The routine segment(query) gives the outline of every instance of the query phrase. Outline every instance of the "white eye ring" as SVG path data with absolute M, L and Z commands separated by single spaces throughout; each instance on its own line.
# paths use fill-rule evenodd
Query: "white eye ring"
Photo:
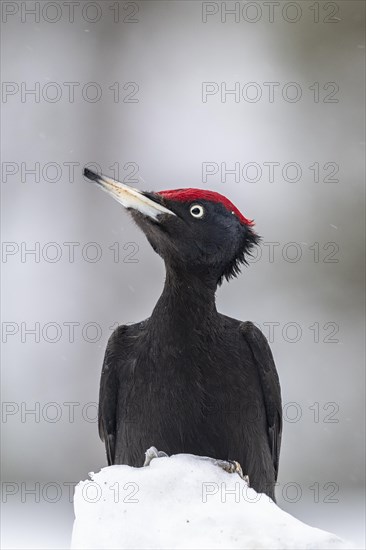
M 204 208 L 200 205 L 198 204 L 194 204 L 190 206 L 190 213 L 193 217 L 198 218 L 202 218 L 204 214 Z

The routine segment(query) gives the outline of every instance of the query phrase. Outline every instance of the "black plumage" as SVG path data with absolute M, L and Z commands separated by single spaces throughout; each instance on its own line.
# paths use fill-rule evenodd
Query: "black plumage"
M 215 304 L 215 290 L 223 279 L 236 275 L 258 240 L 251 223 L 226 199 L 215 193 L 198 190 L 178 190 L 173 192 L 147 193 L 132 192 L 126 186 L 88 172 L 87 176 L 97 182 L 128 209 L 156 252 L 162 256 L 167 269 L 164 289 L 150 317 L 143 322 L 117 327 L 108 342 L 101 377 L 99 407 L 99 433 L 106 446 L 108 464 L 125 464 L 142 467 L 145 450 L 153 446 L 169 454 L 186 453 L 238 461 L 255 491 L 265 493 L 274 499 L 274 487 L 277 478 L 282 428 L 281 396 L 278 376 L 270 348 L 263 334 L 254 324 L 233 319 L 217 312 Z

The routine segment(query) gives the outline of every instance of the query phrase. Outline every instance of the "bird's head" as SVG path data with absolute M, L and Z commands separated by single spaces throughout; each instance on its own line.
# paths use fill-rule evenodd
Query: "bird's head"
M 167 265 L 179 270 L 206 277 L 208 274 L 216 284 L 221 284 L 224 277 L 228 279 L 240 273 L 240 264 L 246 264 L 252 249 L 261 239 L 253 230 L 253 221 L 248 219 L 223 195 L 207 190 L 188 188 L 155 192 L 142 192 L 105 176 L 99 175 L 86 168 L 83 175 L 95 182 L 131 212 L 132 217 L 145 234 L 153 249 L 163 258 Z

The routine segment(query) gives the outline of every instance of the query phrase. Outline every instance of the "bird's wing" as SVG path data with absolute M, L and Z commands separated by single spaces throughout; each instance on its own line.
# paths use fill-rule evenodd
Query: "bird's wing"
M 270 347 L 263 333 L 251 322 L 243 322 L 239 327 L 252 352 L 255 363 L 257 367 L 261 383 L 266 412 L 267 422 L 267 430 L 275 473 L 277 480 L 282 430 L 282 415 L 281 392 L 279 379 Z
M 123 345 L 123 337 L 126 327 L 120 325 L 113 333 L 108 342 L 104 358 L 101 376 L 99 397 L 98 420 L 99 435 L 102 441 L 105 443 L 108 465 L 114 465 L 116 435 L 118 392 L 118 373 L 117 371 L 119 359 L 119 355 L 118 351 Z

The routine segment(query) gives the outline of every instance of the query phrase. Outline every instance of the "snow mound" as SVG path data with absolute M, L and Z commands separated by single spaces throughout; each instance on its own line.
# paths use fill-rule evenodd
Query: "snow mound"
M 346 549 L 348 545 L 336 536 L 304 524 L 279 508 L 267 495 L 255 493 L 238 474 L 229 474 L 213 463 L 212 459 L 183 454 L 153 459 L 149 467 L 135 468 L 123 465 L 106 467 L 96 474 L 90 473 L 91 480 L 79 482 L 75 490 L 74 504 L 75 516 L 72 541 L 72 549 L 285 549 Z

